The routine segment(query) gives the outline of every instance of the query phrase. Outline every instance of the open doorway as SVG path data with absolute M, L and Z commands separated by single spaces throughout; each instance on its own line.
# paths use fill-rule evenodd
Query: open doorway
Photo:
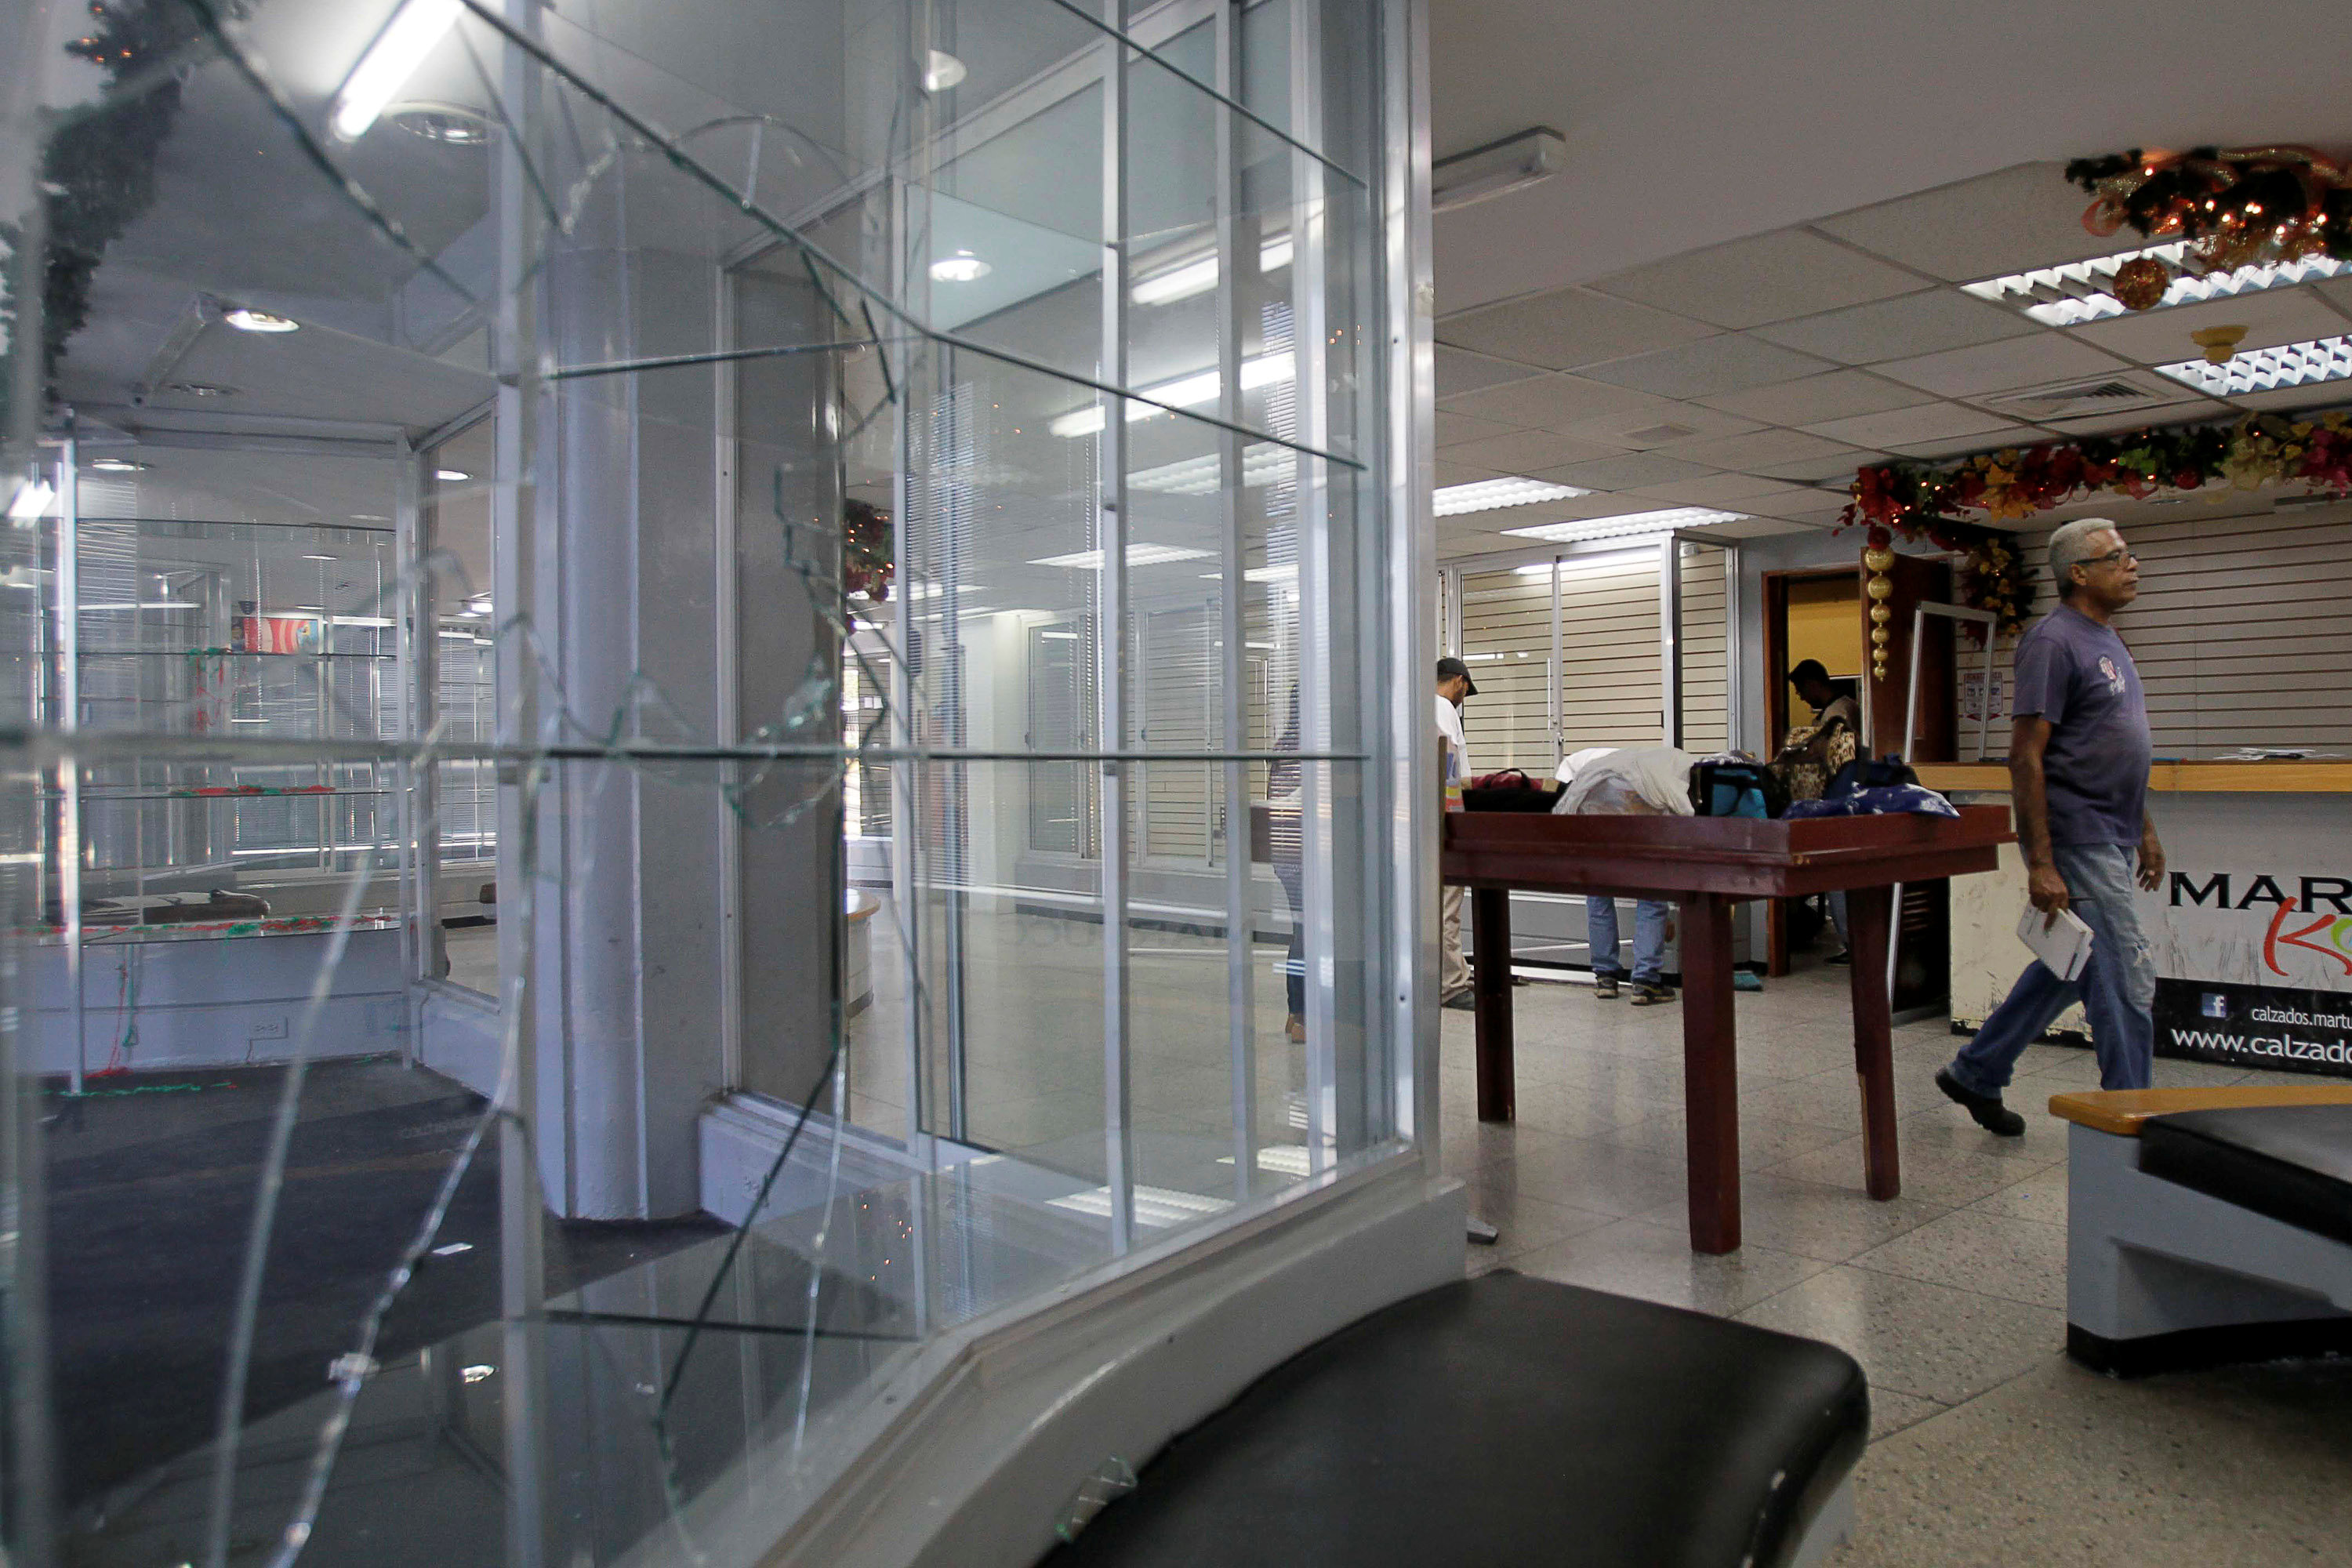
M 1813 714 L 1789 685 L 1789 673 L 1809 659 L 1820 662 L 1841 694 L 1866 704 L 1862 578 L 1858 565 L 1820 570 L 1769 573 L 1764 575 L 1764 640 L 1769 756 L 1777 754 L 1792 729 L 1813 722 Z M 1767 973 L 1779 976 L 1789 972 L 1791 953 L 1817 946 L 1826 954 L 1842 945 L 1827 929 L 1827 911 L 1818 900 L 1773 900 L 1767 905 Z

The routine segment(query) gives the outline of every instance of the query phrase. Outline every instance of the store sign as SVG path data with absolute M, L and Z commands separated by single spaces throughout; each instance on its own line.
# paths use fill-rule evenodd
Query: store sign
M 2143 910 L 2160 977 L 2155 1018 L 2158 1054 L 2271 1069 L 2352 1076 L 2352 877 L 2312 867 L 2257 865 L 2170 871 L 2160 894 L 2143 899 Z
M 2246 1068 L 2352 1077 L 2352 995 L 2341 993 L 2166 979 L 2159 981 L 2155 1010 L 2156 1048 L 2159 1055 L 2224 1063 Z

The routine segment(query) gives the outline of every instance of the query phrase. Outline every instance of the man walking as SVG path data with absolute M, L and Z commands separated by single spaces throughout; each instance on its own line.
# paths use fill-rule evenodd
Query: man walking
M 2152 1065 L 2154 969 L 2132 892 L 2161 885 L 2165 857 L 2146 801 L 2152 742 L 2139 677 L 2110 617 L 2137 596 L 2138 565 L 2112 521 L 2092 518 L 2068 523 L 2051 535 L 2048 555 L 2062 603 L 2021 638 L 2016 651 L 2011 764 L 2018 838 L 2027 864 L 2030 902 L 2050 921 L 2070 909 L 2094 933 L 2087 963 L 2077 980 L 2067 983 L 2034 959 L 1971 1041 L 1937 1077 L 1937 1084 L 1989 1131 L 2021 1136 L 2025 1122 L 2000 1100 L 2018 1057 L 2078 997 L 2085 1005 L 2105 1089 L 2148 1088 Z
M 1470 776 L 1461 708 L 1467 698 L 1477 693 L 1464 661 L 1449 656 L 1436 662 L 1435 718 L 1439 739 L 1441 788 L 1465 781 Z M 1440 931 L 1441 945 L 1439 984 L 1442 1006 L 1456 1010 L 1470 1010 L 1475 1006 L 1472 974 L 1462 951 L 1461 924 L 1465 889 L 1457 884 L 1441 887 Z

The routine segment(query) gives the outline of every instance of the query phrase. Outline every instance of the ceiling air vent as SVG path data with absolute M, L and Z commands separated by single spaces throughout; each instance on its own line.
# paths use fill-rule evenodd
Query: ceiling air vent
M 2036 419 L 2121 411 L 2173 401 L 2175 395 L 2166 391 L 2151 389 L 2130 381 L 2112 378 L 2072 382 L 2005 393 L 1974 399 L 1986 406 L 2021 414 Z

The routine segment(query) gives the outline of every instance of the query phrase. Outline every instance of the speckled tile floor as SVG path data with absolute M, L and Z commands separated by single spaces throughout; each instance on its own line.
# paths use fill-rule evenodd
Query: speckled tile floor
M 1444 1164 L 1468 1184 L 1474 1211 L 1501 1229 L 1499 1245 L 1470 1251 L 1473 1273 L 1498 1267 L 1710 1311 L 1841 1344 L 1862 1363 L 1872 1383 L 1874 1441 L 1857 1471 L 1858 1526 L 1834 1561 L 1842 1568 L 2060 1563 L 2252 1568 L 2352 1561 L 2352 1364 L 2266 1367 L 2117 1383 L 2080 1371 L 2063 1356 L 2066 1140 L 2042 1108 L 2049 1094 L 2097 1082 L 2088 1050 L 2032 1047 L 2009 1100 L 2030 1118 L 2024 1139 L 1988 1137 L 1935 1089 L 1930 1078 L 1957 1043 L 1942 1021 L 1900 1028 L 1895 1037 L 1904 1195 L 1883 1205 L 1864 1196 L 1844 971 L 1813 967 L 1739 997 L 1744 1247 L 1719 1259 L 1690 1252 L 1684 1213 L 1679 1006 L 1633 1009 L 1572 984 L 1536 984 L 1517 993 L 1519 1121 L 1498 1128 L 1473 1121 L 1471 1015 L 1443 1013 Z M 2157 1083 L 2312 1081 L 2158 1060 Z

